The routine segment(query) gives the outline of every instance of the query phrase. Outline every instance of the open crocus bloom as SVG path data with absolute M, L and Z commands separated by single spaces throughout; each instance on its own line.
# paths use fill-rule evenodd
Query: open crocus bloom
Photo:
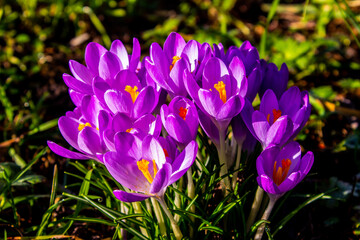
M 100 104 L 94 96 L 85 96 L 82 101 L 81 107 L 76 108 L 73 112 L 67 112 L 65 116 L 60 117 L 58 124 L 61 134 L 70 145 L 80 152 L 74 152 L 60 146 L 52 141 L 48 141 L 48 145 L 52 151 L 61 156 L 73 159 L 94 159 L 100 162 L 103 162 L 102 155 L 108 151 L 103 140 L 103 133 L 111 124 L 112 119 L 109 113 L 102 108 Z
M 115 76 L 120 70 L 127 69 L 133 72 L 136 72 L 140 61 L 140 45 L 137 39 L 133 38 L 133 50 L 131 55 L 128 54 L 126 48 L 120 40 L 113 41 L 109 51 L 98 43 L 92 42 L 87 45 L 85 52 L 85 58 L 86 66 L 83 65 L 73 60 L 69 60 L 69 66 L 73 76 L 67 74 L 63 74 L 63 79 L 65 83 L 69 88 L 69 93 L 72 100 L 76 106 L 80 106 L 83 95 L 93 95 L 93 81 L 95 77 L 99 77 L 103 79 L 107 82 L 111 82 Z
M 181 148 L 185 147 L 187 144 L 196 138 L 199 123 L 197 110 L 193 102 L 188 99 L 183 97 L 177 96 L 170 102 L 169 106 L 164 104 L 161 108 L 160 114 L 162 122 L 164 127 L 168 133 L 177 143 Z
M 283 93 L 279 101 L 278 100 L 275 94 L 271 89 L 267 90 L 261 100 L 260 109 L 255 111 L 248 100 L 241 114 L 242 118 L 252 134 L 261 142 L 263 149 L 272 144 L 275 144 L 281 146 L 292 140 L 300 131 L 307 121 L 310 115 L 311 110 L 311 106 L 309 103 L 308 93 L 306 91 L 300 92 L 299 88 L 294 86 Z
M 188 94 L 184 86 L 183 73 L 185 69 L 192 73 L 194 76 L 201 75 L 202 69 L 207 60 L 211 54 L 210 47 L 207 43 L 202 45 L 196 41 L 191 39 L 187 44 L 180 34 L 173 32 L 167 38 L 162 49 L 158 43 L 153 43 L 150 48 L 150 58 L 145 58 L 145 64 L 148 75 L 154 81 L 161 87 L 167 91 L 172 99 L 176 96 L 182 96 L 186 97 Z
M 117 134 L 115 144 L 116 152 L 107 152 L 104 157 L 106 167 L 112 176 L 121 184 L 125 187 L 140 193 L 131 193 L 119 190 L 114 190 L 114 195 L 121 201 L 129 202 L 140 201 L 152 197 L 162 198 L 166 190 L 166 187 L 178 180 L 185 173 L 195 160 L 198 147 L 195 141 L 190 142 L 172 163 L 167 162 L 164 149 L 157 139 L 151 136 L 147 136 L 142 140 L 134 135 L 125 132 Z
M 295 187 L 305 177 L 312 167 L 314 159 L 313 153 L 309 151 L 301 158 L 301 146 L 296 142 L 291 142 L 281 149 L 277 146 L 273 145 L 264 150 L 256 160 L 256 165 L 258 174 L 257 181 L 260 187 L 266 192 L 272 195 L 280 196 Z
M 193 100 L 198 107 L 205 115 L 199 116 L 200 123 L 206 132 L 211 132 L 212 130 L 204 128 L 207 126 L 212 126 L 207 120 L 203 125 L 203 118 L 208 117 L 218 129 L 220 131 L 225 131 L 227 128 L 232 118 L 240 112 L 244 103 L 244 99 L 240 94 L 242 87 L 247 87 L 241 82 L 244 78 L 245 71 L 240 61 L 236 56 L 233 60 L 228 69 L 223 61 L 218 58 L 213 57 L 208 60 L 204 68 L 203 74 L 201 79 L 200 86 L 198 84 L 187 70 L 184 71 L 186 89 Z

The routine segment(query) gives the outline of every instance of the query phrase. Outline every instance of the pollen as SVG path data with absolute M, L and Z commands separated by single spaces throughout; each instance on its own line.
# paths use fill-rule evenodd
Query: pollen
M 132 130 L 132 128 L 130 128 L 125 131 L 128 133 L 130 133 Z
M 225 83 L 224 85 L 223 81 L 220 81 L 216 84 L 214 84 L 214 88 L 219 92 L 220 98 L 224 103 L 225 103 L 227 99 L 226 94 Z
M 175 56 L 171 59 L 173 59 L 172 64 L 170 66 L 170 72 L 172 70 L 176 62 L 180 60 L 182 58 L 178 56 Z
M 131 87 L 130 85 L 126 85 L 125 87 L 125 91 L 129 93 L 131 97 L 133 103 L 134 103 L 139 94 L 138 90 L 137 92 L 138 88 L 137 86 Z
M 78 127 L 78 131 L 80 131 L 84 129 L 86 127 L 92 127 L 90 123 L 86 122 L 88 123 L 82 124 L 84 123 L 80 123 Z
M 278 186 L 284 181 L 287 176 L 289 170 L 292 162 L 291 161 L 290 159 L 283 159 L 281 162 L 281 167 L 278 167 L 277 169 L 277 161 L 274 162 L 273 173 L 273 179 L 274 183 Z
M 271 123 L 270 122 L 270 112 L 267 116 L 267 120 L 270 124 L 273 124 L 275 122 L 276 122 L 277 119 L 280 118 L 282 113 L 281 110 L 273 109 L 272 112 L 273 116 L 273 120 L 272 123 Z
M 141 160 L 137 162 L 138 169 L 142 172 L 144 176 L 148 181 L 150 183 L 154 182 L 153 181 L 153 179 L 150 173 L 148 167 L 149 163 L 150 162 L 144 159 Z
M 179 115 L 182 119 L 183 117 L 183 120 L 185 120 L 187 113 L 188 110 L 186 108 L 180 107 L 179 111 Z

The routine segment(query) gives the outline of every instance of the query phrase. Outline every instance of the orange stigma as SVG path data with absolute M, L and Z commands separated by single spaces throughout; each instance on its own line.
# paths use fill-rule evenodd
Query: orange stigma
M 223 102 L 224 103 L 225 103 L 227 99 L 226 94 L 225 84 L 222 82 L 224 81 L 220 81 L 216 84 L 214 84 L 214 88 L 219 92 L 220 98 Z
M 132 130 L 132 128 L 130 128 L 125 131 L 128 133 L 130 133 Z
M 186 114 L 187 116 L 187 112 L 188 110 L 186 108 L 180 107 L 179 112 L 179 116 L 185 120 Z
M 274 183 L 278 186 L 284 181 L 287 176 L 288 172 L 292 162 L 291 161 L 290 159 L 283 159 L 281 162 L 281 167 L 276 168 L 277 166 L 277 161 L 274 162 L 273 175 L 273 179 Z
M 150 173 L 148 167 L 148 166 L 150 162 L 144 159 L 141 160 L 137 162 L 138 169 L 142 172 L 144 176 L 148 181 L 151 184 L 153 182 L 153 178 Z M 155 160 L 152 160 L 153 164 L 154 179 L 157 173 L 157 169 L 156 165 Z
M 267 115 L 267 119 L 268 123 L 273 124 L 278 118 L 280 118 L 282 113 L 281 110 L 273 109 L 272 111 L 273 115 L 273 119 L 272 123 L 270 123 L 270 114 Z
M 86 122 L 85 124 L 81 123 L 80 123 L 78 127 L 78 131 L 80 131 L 84 129 L 86 127 L 92 127 L 90 123 Z
M 168 151 L 164 148 L 163 149 L 165 156 L 165 157 L 169 157 Z
M 138 88 L 137 86 L 131 87 L 130 85 L 126 85 L 125 87 L 125 91 L 129 93 L 131 96 L 132 102 L 134 103 L 139 94 L 138 90 L 137 92 Z
M 178 56 L 175 56 L 171 59 L 173 59 L 172 64 L 170 66 L 170 72 L 172 70 L 176 62 L 180 60 L 182 58 Z

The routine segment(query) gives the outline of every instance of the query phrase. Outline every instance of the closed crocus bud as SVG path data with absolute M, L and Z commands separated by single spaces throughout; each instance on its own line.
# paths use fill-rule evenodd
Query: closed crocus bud
M 265 60 L 261 60 L 262 70 L 263 74 L 262 75 L 262 83 L 259 92 L 261 98 L 264 94 L 266 90 L 270 89 L 274 92 L 279 100 L 281 96 L 285 91 L 287 87 L 289 76 L 289 72 L 286 64 L 284 62 L 281 66 L 280 70 L 278 70 L 277 66 L 273 63 L 266 63 L 266 61 Z
M 170 102 L 169 106 L 165 105 L 162 106 L 160 112 L 161 119 L 164 127 L 168 133 L 177 143 L 182 149 L 185 146 L 190 142 L 196 138 L 199 122 L 197 110 L 193 102 L 185 97 L 177 96 Z
M 273 145 L 264 150 L 256 160 L 256 166 L 258 174 L 257 181 L 260 187 L 266 192 L 276 198 L 281 196 L 288 191 L 294 188 L 309 172 L 313 164 L 314 158 L 313 153 L 309 151 L 301 158 L 301 146 L 296 142 L 291 142 L 282 148 L 282 149 L 278 146 Z

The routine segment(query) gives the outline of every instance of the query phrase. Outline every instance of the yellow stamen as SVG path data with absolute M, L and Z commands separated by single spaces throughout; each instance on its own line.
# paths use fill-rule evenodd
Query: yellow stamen
M 187 113 L 188 110 L 186 108 L 180 107 L 179 112 L 179 116 L 185 120 Z
M 137 86 L 131 87 L 130 85 L 126 85 L 125 87 L 125 91 L 129 93 L 131 96 L 133 103 L 134 103 L 139 94 L 138 90 L 137 92 L 138 88 Z
M 125 131 L 128 133 L 130 133 L 132 129 L 133 128 L 130 128 Z
M 153 165 L 154 179 L 157 173 L 157 168 L 155 160 L 153 158 L 152 162 L 153 160 Z
M 180 60 L 182 58 L 178 56 L 175 56 L 171 59 L 173 59 L 172 64 L 170 66 L 170 72 L 172 70 L 176 62 Z
M 86 122 L 88 123 L 82 124 L 84 123 L 80 123 L 78 127 L 78 131 L 80 131 L 84 129 L 86 127 L 92 127 L 90 123 Z
M 275 184 L 279 186 L 285 179 L 286 178 L 292 162 L 291 161 L 290 159 L 283 159 L 281 162 L 281 167 L 278 167 L 276 170 L 277 164 L 277 163 L 275 160 L 273 171 L 273 180 Z
M 148 161 L 144 159 L 143 159 L 137 162 L 138 169 L 143 173 L 143 174 L 146 179 L 147 179 L 149 183 L 152 183 L 153 181 L 153 179 L 148 169 L 149 161 Z
M 225 103 L 227 99 L 226 94 L 225 83 L 224 85 L 223 81 L 220 81 L 216 84 L 214 84 L 214 88 L 219 92 L 220 98 L 224 103 Z

